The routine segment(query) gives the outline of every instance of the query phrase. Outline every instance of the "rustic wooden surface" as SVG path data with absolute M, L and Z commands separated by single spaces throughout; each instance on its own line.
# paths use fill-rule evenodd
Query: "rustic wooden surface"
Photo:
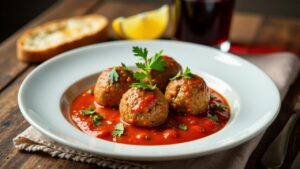
M 122 1 L 109 0 L 65 0 L 59 2 L 34 19 L 27 25 L 1 44 L 0 45 L 0 142 L 0 168 L 80 168 L 84 169 L 89 168 L 100 168 L 96 166 L 65 160 L 52 158 L 44 154 L 32 154 L 18 151 L 13 147 L 12 138 L 29 126 L 20 113 L 17 102 L 17 93 L 22 80 L 38 65 L 22 63 L 16 59 L 15 43 L 19 35 L 28 28 L 53 19 L 85 14 L 94 13 L 102 14 L 111 19 L 121 15 L 126 16 L 161 6 L 163 4 L 138 1 L 130 1 L 126 3 L 122 3 Z M 276 18 L 269 18 L 255 14 L 235 13 L 231 33 L 231 41 L 249 45 L 267 45 L 283 47 L 300 55 L 300 19 Z M 284 101 L 279 115 L 275 121 L 269 128 L 259 145 L 253 153 L 248 162 L 246 168 L 249 169 L 263 168 L 260 160 L 267 147 L 277 135 L 293 112 L 293 107 L 297 98 L 300 94 L 300 75 L 291 87 Z M 298 124 L 293 133 L 293 136 L 290 141 L 289 153 L 282 168 L 289 168 L 292 161 L 300 149 L 300 125 Z M 113 40 L 113 35 L 110 31 Z

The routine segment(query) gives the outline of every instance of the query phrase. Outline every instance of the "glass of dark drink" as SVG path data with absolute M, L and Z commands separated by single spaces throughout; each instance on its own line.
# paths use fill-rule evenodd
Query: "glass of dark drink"
M 228 42 L 231 20 L 234 7 L 235 0 L 173 0 L 172 11 L 174 30 L 174 35 L 175 39 L 185 41 L 220 47 L 221 50 L 223 47 L 226 52 L 226 45 L 229 50 L 229 42 Z

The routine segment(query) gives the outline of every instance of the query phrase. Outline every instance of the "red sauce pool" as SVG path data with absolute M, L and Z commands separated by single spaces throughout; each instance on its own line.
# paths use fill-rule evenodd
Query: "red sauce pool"
M 116 124 L 120 123 L 120 115 L 118 110 L 108 108 L 104 108 L 96 103 L 93 95 L 85 91 L 75 98 L 71 105 L 70 117 L 75 126 L 86 133 L 105 140 L 119 143 L 139 145 L 160 145 L 180 143 L 194 140 L 202 138 L 217 132 L 225 126 L 230 117 L 230 109 L 225 98 L 212 89 L 210 89 L 211 93 L 210 109 L 207 111 L 197 116 L 187 115 L 176 115 L 175 113 L 169 112 L 169 116 L 167 122 L 161 126 L 153 128 L 145 128 L 135 127 L 124 123 L 125 133 L 121 136 L 112 136 L 112 132 Z M 104 117 L 101 121 L 101 125 L 95 126 L 91 117 L 81 113 L 81 110 L 85 110 L 93 104 L 96 112 Z M 220 105 L 224 105 L 222 110 L 215 106 Z

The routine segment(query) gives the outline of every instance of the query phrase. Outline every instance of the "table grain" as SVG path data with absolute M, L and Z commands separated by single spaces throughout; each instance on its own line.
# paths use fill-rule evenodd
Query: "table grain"
M 23 80 L 38 64 L 30 64 L 19 62 L 16 57 L 16 40 L 24 30 L 53 19 L 63 18 L 78 15 L 95 13 L 104 15 L 111 20 L 119 16 L 128 16 L 140 12 L 160 7 L 162 4 L 158 2 L 130 0 L 125 3 L 119 0 L 63 0 L 58 2 L 45 11 L 6 40 L 0 44 L 0 142 L 0 168 L 6 169 L 17 168 L 29 169 L 36 168 L 50 169 L 63 168 L 77 168 L 86 169 L 99 168 L 98 166 L 49 157 L 48 155 L 42 153 L 34 154 L 19 151 L 14 148 L 12 140 L 15 136 L 27 128 L 29 125 L 22 116 L 18 107 L 17 98 L 18 89 Z M 267 17 L 252 13 L 236 13 L 234 15 L 230 38 L 232 42 L 237 43 L 245 44 L 249 46 L 258 45 L 266 45 L 284 48 L 299 55 L 300 53 L 300 19 L 283 18 Z M 280 113 L 274 122 L 268 129 L 258 146 L 252 154 L 246 166 L 246 169 L 262 169 L 263 167 L 260 160 L 267 147 L 278 134 L 293 112 L 293 107 L 297 98 L 300 94 L 300 76 L 298 76 L 295 82 L 289 90 L 286 97 L 283 101 Z M 298 123 L 290 140 L 289 152 L 282 168 L 288 168 L 291 164 L 297 153 L 300 149 L 300 124 Z M 115 40 L 110 28 L 110 40 Z M 169 38 L 169 30 L 164 37 Z

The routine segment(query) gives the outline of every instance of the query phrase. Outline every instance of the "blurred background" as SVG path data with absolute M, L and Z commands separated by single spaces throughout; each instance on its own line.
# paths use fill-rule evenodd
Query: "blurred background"
M 0 30 L 0 43 L 7 38 L 17 30 L 38 15 L 43 11 L 48 8 L 52 5 L 59 0 L 23 0 L 25 1 L 17 0 L 1 0 L 0 11 L 0 23 L 1 27 Z M 242 12 L 253 12 L 267 16 L 285 17 L 292 18 L 300 18 L 300 0 L 240 0 L 236 0 L 235 11 Z M 143 3 L 150 1 L 152 2 L 155 1 L 162 4 L 170 2 L 172 0 L 142 0 Z M 120 1 L 128 3 L 132 3 L 141 2 L 141 0 L 112 0 L 115 1 Z

